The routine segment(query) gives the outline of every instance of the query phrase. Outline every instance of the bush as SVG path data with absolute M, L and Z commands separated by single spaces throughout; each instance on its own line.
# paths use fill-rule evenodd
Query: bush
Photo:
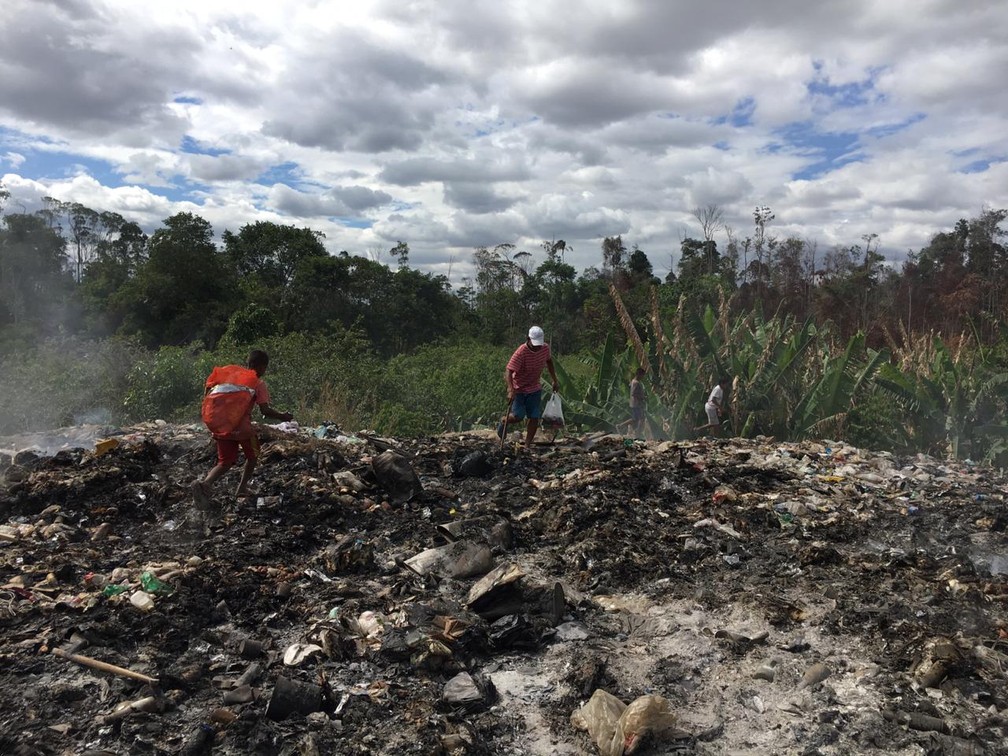
M 384 435 L 396 437 L 420 437 L 438 434 L 442 429 L 432 416 L 421 411 L 409 409 L 397 403 L 383 404 L 375 415 L 373 424 L 376 431 Z
M 220 341 L 222 345 L 244 346 L 277 335 L 280 329 L 279 320 L 273 311 L 256 303 L 249 303 L 232 314 L 229 320 L 228 325 Z
M 875 392 L 867 395 L 858 402 L 857 406 L 848 413 L 844 429 L 844 440 L 856 447 L 877 450 L 905 451 L 908 443 L 903 425 L 904 421 L 899 409 L 892 400 L 879 392 Z
M 167 421 L 192 423 L 200 421 L 200 407 L 206 378 L 215 363 L 213 356 L 197 345 L 186 347 L 164 347 L 138 361 L 129 374 L 129 387 L 124 404 L 126 417 L 132 422 L 161 418 Z
M 293 412 L 297 421 L 303 424 L 316 424 L 330 420 L 351 431 L 361 427 L 376 410 L 375 386 L 380 380 L 383 368 L 360 331 L 337 329 L 331 333 L 310 335 L 295 333 L 266 339 L 254 346 L 264 349 L 271 356 L 267 380 L 275 407 Z
M 427 432 L 468 429 L 478 425 L 489 424 L 505 410 L 506 400 L 503 372 L 512 349 L 473 343 L 424 346 L 407 355 L 394 356 L 387 364 L 380 392 L 381 407 L 388 403 L 398 403 L 413 416 L 425 416 L 430 419 L 422 424 Z

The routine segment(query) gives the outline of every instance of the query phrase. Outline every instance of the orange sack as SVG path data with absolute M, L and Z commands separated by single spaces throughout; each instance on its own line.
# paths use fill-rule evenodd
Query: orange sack
M 252 437 L 251 413 L 255 400 L 255 388 L 260 378 L 254 370 L 238 365 L 216 366 L 206 381 L 201 414 L 204 423 L 215 439 L 240 440 Z

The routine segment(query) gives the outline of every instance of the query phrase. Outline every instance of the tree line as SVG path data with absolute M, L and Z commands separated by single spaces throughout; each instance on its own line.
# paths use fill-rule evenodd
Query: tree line
M 1008 263 L 1003 227 L 1006 210 L 984 209 L 972 219 L 961 219 L 897 265 L 885 264 L 874 233 L 850 245 L 821 250 L 815 240 L 773 234 L 774 213 L 764 206 L 754 209 L 752 231 L 743 237 L 727 226 L 717 205 L 693 210 L 701 235 L 682 239 L 675 267 L 659 280 L 647 252 L 617 236 L 602 239 L 598 265 L 579 271 L 565 260 L 572 250 L 563 240 L 544 241 L 534 254 L 509 242 L 472 251 L 473 273 L 454 289 L 446 277 L 420 271 L 410 266 L 408 242 L 400 242 L 383 253 L 329 255 L 320 231 L 263 221 L 224 231 L 218 244 L 208 221 L 190 212 L 174 214 L 149 235 L 122 215 L 48 198 L 36 213 L 8 212 L 9 193 L 0 188 L 0 337 L 7 343 L 27 342 L 58 333 L 131 336 L 147 347 L 201 343 L 212 348 L 225 335 L 242 342 L 284 334 L 359 330 L 379 355 L 394 356 L 450 336 L 501 345 L 518 342 L 530 322 L 542 323 L 558 351 L 572 353 L 596 347 L 609 336 L 623 334 L 609 289 L 614 286 L 629 312 L 643 319 L 655 295 L 662 317 L 673 317 L 682 308 L 699 314 L 707 307 L 727 307 L 732 316 L 755 312 L 831 323 L 842 339 L 864 332 L 868 345 L 877 346 L 932 333 L 952 341 L 970 329 L 986 344 L 998 339 L 1005 312 Z
M 833 437 L 876 448 L 967 455 L 989 461 L 1008 459 L 1008 345 L 1003 328 L 1007 276 L 1002 210 L 984 209 L 893 266 L 881 258 L 876 235 L 822 251 L 814 241 L 774 235 L 772 209 L 755 207 L 751 232 L 744 236 L 727 227 L 716 205 L 694 210 L 700 235 L 682 238 L 676 265 L 659 279 L 647 252 L 617 236 L 603 238 L 597 265 L 578 271 L 567 260 L 573 251 L 564 240 L 543 241 L 533 253 L 510 243 L 473 249 L 471 273 L 454 289 L 447 278 L 412 268 L 407 241 L 364 255 L 328 252 L 320 232 L 263 221 L 224 231 L 218 243 L 209 222 L 191 212 L 172 215 L 150 234 L 122 216 L 48 198 L 38 212 L 3 212 L 10 196 L 0 188 L 0 391 L 10 400 L 0 415 L 0 432 L 44 428 L 100 417 L 123 423 L 156 417 L 194 422 L 203 380 L 211 365 L 241 359 L 251 345 L 263 346 L 278 358 L 270 382 L 308 424 L 332 420 L 351 428 L 371 427 L 392 435 L 418 435 L 491 424 L 501 411 L 500 366 L 534 321 L 544 327 L 555 350 L 568 420 L 585 428 L 617 430 L 627 420 L 627 381 L 638 365 L 647 370 L 649 434 L 659 438 L 690 437 L 713 379 L 732 375 L 731 422 L 733 433 L 784 438 Z

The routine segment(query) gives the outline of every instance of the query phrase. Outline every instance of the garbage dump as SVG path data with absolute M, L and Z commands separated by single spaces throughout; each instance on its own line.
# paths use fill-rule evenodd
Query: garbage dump
M 407 754 L 928 753 L 991 754 L 1008 752 L 1008 548 L 1005 475 L 975 464 L 867 451 L 836 442 L 779 443 L 770 439 L 648 443 L 600 434 L 559 437 L 527 451 L 504 448 L 492 430 L 406 441 L 345 432 L 332 426 L 263 431 L 255 497 L 234 500 L 232 479 L 219 482 L 210 508 L 195 508 L 188 485 L 212 464 L 215 450 L 202 427 L 152 423 L 91 433 L 0 440 L 0 754 Z

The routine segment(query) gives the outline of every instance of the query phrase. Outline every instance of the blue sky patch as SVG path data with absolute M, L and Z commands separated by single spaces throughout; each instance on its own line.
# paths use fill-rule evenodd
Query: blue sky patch
M 217 156 L 231 154 L 232 150 L 215 148 L 202 145 L 199 141 L 188 135 L 186 135 L 181 139 L 180 148 L 185 153 L 202 155 Z
M 756 107 L 756 103 L 754 97 L 746 97 L 738 100 L 730 113 L 726 114 L 710 119 L 710 123 L 714 125 L 729 125 L 736 128 L 742 128 L 753 124 L 753 117 Z
M 282 183 L 292 187 L 298 187 L 304 184 L 303 174 L 298 164 L 292 161 L 288 161 L 270 167 L 261 173 L 255 180 L 256 183 L 266 186 L 272 186 L 278 183 Z
M 817 75 L 810 81 L 806 82 L 806 89 L 811 97 L 828 100 L 833 109 L 840 109 L 857 107 L 884 100 L 884 96 L 874 91 L 876 79 L 886 68 L 880 67 L 869 69 L 867 77 L 863 80 L 838 84 L 831 83 L 828 76 L 823 75 L 824 64 L 820 61 L 816 61 L 812 63 Z
M 910 116 L 899 122 L 870 127 L 864 133 L 875 138 L 882 138 L 887 137 L 904 130 L 909 127 L 924 120 L 927 114 L 918 112 Z
M 958 169 L 959 173 L 969 174 L 974 173 L 981 173 L 987 171 L 992 165 L 1005 162 L 1008 158 L 1004 157 L 991 157 L 978 159 L 970 162 Z
M 333 220 L 348 228 L 361 229 L 369 229 L 374 225 L 374 221 L 362 218 L 337 217 L 332 219 Z
M 763 150 L 769 153 L 791 153 L 808 158 L 806 166 L 792 174 L 792 179 L 805 180 L 817 178 L 844 165 L 861 161 L 866 157 L 860 147 L 859 135 L 854 132 L 819 132 L 811 121 L 792 123 L 774 132 L 778 140 L 767 145 Z
M 108 161 L 89 157 L 60 149 L 36 149 L 33 144 L 57 145 L 56 141 L 40 136 L 29 136 L 17 131 L 0 127 L 0 169 L 15 171 L 20 175 L 40 181 L 68 179 L 81 174 L 88 175 L 105 187 L 118 188 L 128 185 L 123 176 L 129 173 L 129 167 L 116 166 Z M 196 195 L 209 192 L 209 187 L 192 182 L 182 176 L 165 178 L 165 184 L 154 185 L 137 182 L 129 183 L 146 189 L 173 202 L 198 201 Z M 1 157 L 9 151 L 23 156 L 24 160 L 16 166 Z
M 178 96 L 173 99 L 173 102 L 179 104 L 183 104 L 202 105 L 204 101 L 200 98 L 192 96 Z

